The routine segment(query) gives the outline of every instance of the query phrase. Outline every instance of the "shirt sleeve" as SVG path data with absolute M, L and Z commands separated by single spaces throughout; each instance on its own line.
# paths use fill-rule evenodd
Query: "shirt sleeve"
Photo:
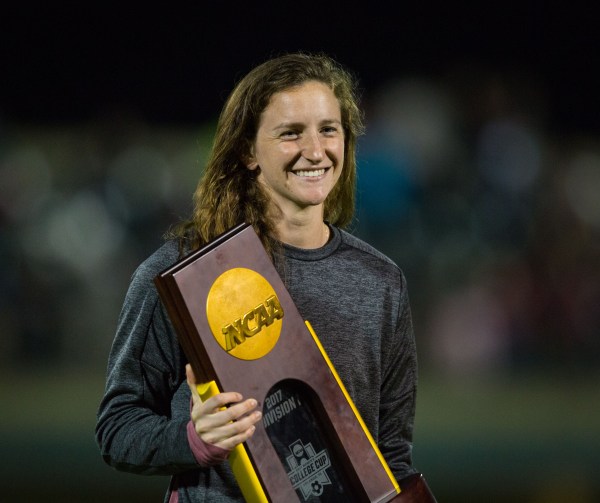
M 417 383 L 417 358 L 410 306 L 404 275 L 401 273 L 401 288 L 397 324 L 393 338 L 388 344 L 384 344 L 385 352 L 382 356 L 383 372 L 380 406 L 379 437 L 378 443 L 382 453 L 398 481 L 416 471 L 412 466 L 412 449 Z
M 218 464 L 226 460 L 231 451 L 219 447 L 205 442 L 199 437 L 195 430 L 193 421 L 190 420 L 187 424 L 187 435 L 189 444 L 195 458 L 200 465 L 207 466 Z
M 188 442 L 187 427 L 189 420 L 189 391 L 185 382 L 185 359 L 153 283 L 155 267 L 141 265 L 133 276 L 119 319 L 117 330 L 109 358 L 105 393 L 100 404 L 97 419 L 96 436 L 102 455 L 106 462 L 117 469 L 145 474 L 172 474 L 199 467 Z M 184 404 L 181 415 L 173 405 L 178 402 Z

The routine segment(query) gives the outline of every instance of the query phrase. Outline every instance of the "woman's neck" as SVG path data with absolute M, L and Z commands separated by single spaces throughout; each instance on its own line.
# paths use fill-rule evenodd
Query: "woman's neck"
M 322 215 L 320 212 L 318 216 L 312 215 L 297 215 L 292 218 L 283 215 L 276 225 L 278 239 L 282 242 L 298 248 L 312 249 L 321 247 L 326 244 L 329 238 L 329 228 L 323 221 Z

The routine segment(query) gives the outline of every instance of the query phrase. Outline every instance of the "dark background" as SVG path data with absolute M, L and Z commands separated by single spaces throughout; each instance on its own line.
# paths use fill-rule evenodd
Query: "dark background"
M 233 84 L 255 65 L 284 51 L 327 51 L 356 74 L 362 87 L 368 133 L 359 146 L 358 217 L 351 230 L 399 262 L 408 281 L 421 366 L 414 444 L 415 465 L 425 473 L 440 502 L 486 501 L 591 503 L 600 500 L 600 400 L 598 382 L 600 346 L 600 127 L 597 17 L 590 2 L 570 2 L 557 7 L 543 2 L 487 2 L 448 4 L 292 2 L 164 4 L 62 2 L 59 6 L 38 2 L 12 2 L 0 10 L 0 428 L 0 501 L 160 501 L 168 479 L 117 473 L 102 463 L 93 435 L 96 411 L 102 394 L 106 360 L 131 272 L 160 242 L 167 227 L 189 212 L 191 195 L 209 147 L 216 117 Z
M 268 2 L 259 5 L 208 3 L 192 7 L 156 5 L 64 2 L 59 6 L 24 2 L 17 7 L 12 3 L 3 8 L 1 37 L 2 71 L 1 111 L 9 119 L 46 122 L 88 120 L 113 109 L 130 110 L 153 122 L 194 122 L 215 115 L 233 82 L 253 66 L 276 53 L 293 50 L 326 51 L 354 70 L 367 90 L 373 90 L 391 78 L 412 73 L 441 77 L 458 67 L 487 72 L 518 71 L 544 82 L 550 126 L 557 131 L 598 130 L 600 123 L 596 98 L 599 81 L 597 55 L 600 43 L 590 1 L 557 6 L 541 2 L 499 2 L 440 5 L 434 3 L 345 6 L 322 3 L 296 5 Z

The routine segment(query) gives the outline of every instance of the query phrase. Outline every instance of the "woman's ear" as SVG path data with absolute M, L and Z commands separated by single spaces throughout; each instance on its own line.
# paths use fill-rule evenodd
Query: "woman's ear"
M 245 163 L 247 168 L 252 171 L 257 169 L 258 168 L 259 168 L 258 162 L 253 158 L 248 158 L 248 159 Z
M 249 149 L 248 153 L 246 155 L 243 160 L 246 167 L 250 170 L 255 170 L 259 167 L 258 163 L 254 154 L 254 149 L 252 145 Z

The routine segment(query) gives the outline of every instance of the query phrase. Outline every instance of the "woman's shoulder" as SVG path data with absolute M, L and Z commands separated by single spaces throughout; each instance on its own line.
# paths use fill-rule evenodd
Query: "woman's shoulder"
M 146 284 L 154 281 L 155 277 L 172 265 L 180 258 L 180 252 L 178 244 L 176 240 L 169 240 L 164 243 L 143 261 L 139 265 L 133 274 L 132 281 Z
M 394 269 L 399 269 L 399 267 L 394 260 L 365 241 L 350 232 L 340 229 L 341 239 L 344 245 L 352 250 L 358 255 L 362 255 L 364 258 L 380 262 L 381 265 L 388 266 Z

